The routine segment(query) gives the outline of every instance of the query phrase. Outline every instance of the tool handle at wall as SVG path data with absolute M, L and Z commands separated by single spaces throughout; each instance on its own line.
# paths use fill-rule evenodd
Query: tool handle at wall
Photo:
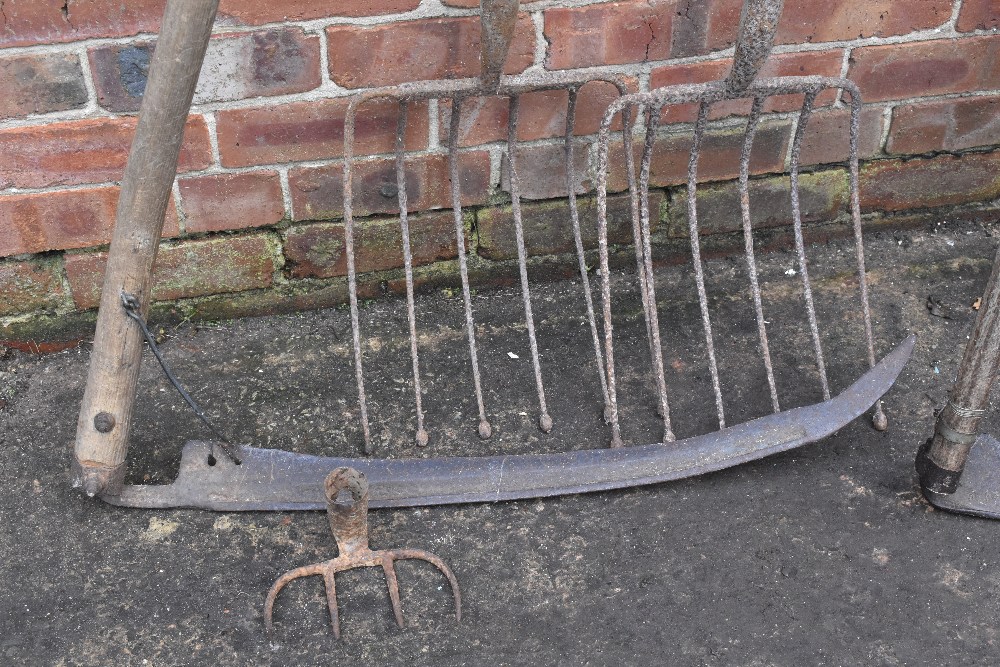
M 498 88 L 516 26 L 519 6 L 519 0 L 481 0 L 481 81 L 483 89 L 489 92 L 495 92 Z
M 105 276 L 88 377 L 79 417 L 75 444 L 74 483 L 90 495 L 115 494 L 121 489 L 142 351 L 142 332 L 122 308 L 121 293 L 136 294 L 144 314 L 148 309 L 151 276 L 175 175 L 187 118 L 213 24 L 219 0 L 168 0 L 124 175 Z
M 724 84 L 729 91 L 736 92 L 744 90 L 754 81 L 772 49 L 783 6 L 785 0 L 745 0 L 742 10 L 737 41 L 735 49 L 733 66 Z

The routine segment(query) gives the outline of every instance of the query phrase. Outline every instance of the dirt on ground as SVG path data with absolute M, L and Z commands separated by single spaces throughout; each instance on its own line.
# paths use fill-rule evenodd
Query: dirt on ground
M 343 638 L 331 635 L 321 580 L 295 581 L 279 596 L 272 637 L 263 632 L 264 595 L 283 571 L 335 556 L 335 545 L 322 512 L 219 513 L 197 510 L 129 510 L 110 506 L 70 488 L 69 460 L 89 358 L 89 345 L 45 357 L 3 350 L 0 370 L 0 663 L 14 665 L 310 665 L 315 664 L 550 665 L 995 665 L 1000 605 L 1000 524 L 935 511 L 921 498 L 912 464 L 953 379 L 997 245 L 991 228 L 943 221 L 930 229 L 874 233 L 866 240 L 879 356 L 914 331 L 919 336 L 913 357 L 885 401 L 890 430 L 878 433 L 864 416 L 829 438 L 794 451 L 701 477 L 628 490 L 525 501 L 372 511 L 370 518 L 372 546 L 429 549 L 451 564 L 463 588 L 463 618 L 456 624 L 447 583 L 431 566 L 411 561 L 398 564 L 405 629 L 396 628 L 380 570 L 357 570 L 337 576 Z M 480 441 L 459 291 L 423 293 L 417 300 L 424 403 L 431 444 L 417 448 L 406 314 L 401 300 L 365 303 L 362 320 L 376 457 L 399 457 L 544 452 L 607 446 L 610 433 L 601 418 L 600 386 L 578 282 L 538 283 L 533 294 L 547 399 L 556 425 L 549 436 L 536 429 L 537 404 L 519 291 L 499 288 L 474 294 L 485 398 L 496 436 Z M 362 457 L 348 312 L 342 309 L 287 316 L 156 328 L 165 358 L 218 425 L 238 442 L 315 454 Z M 657 289 L 673 421 L 679 438 L 718 429 L 699 310 L 690 266 L 659 270 Z M 707 281 L 728 424 L 771 412 L 744 261 L 730 257 L 708 263 Z M 764 306 L 783 409 L 822 401 L 795 255 L 776 251 L 760 258 Z M 867 370 L 851 241 L 834 241 L 808 250 L 832 391 L 840 391 Z M 128 482 L 163 485 L 174 478 L 183 442 L 208 436 L 146 352 L 132 433 Z M 634 275 L 615 274 L 613 280 L 625 440 L 629 445 L 657 442 L 662 435 Z

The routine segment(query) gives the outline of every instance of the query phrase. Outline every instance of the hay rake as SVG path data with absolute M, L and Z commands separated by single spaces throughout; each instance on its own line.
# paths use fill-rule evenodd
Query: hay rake
M 354 133 L 359 108 L 370 101 L 390 99 L 399 105 L 395 150 L 395 174 L 403 254 L 417 445 L 431 441 L 421 402 L 421 367 L 414 299 L 415 287 L 409 229 L 405 142 L 409 108 L 416 102 L 433 99 L 451 102 L 448 156 L 466 331 L 481 438 L 489 438 L 494 430 L 483 394 L 463 229 L 458 137 L 464 103 L 473 98 L 497 95 L 508 98 L 506 174 L 510 192 L 523 309 L 538 403 L 538 427 L 546 433 L 554 429 L 547 403 L 529 285 L 518 175 L 518 127 L 521 96 L 541 90 L 567 90 L 565 150 L 567 194 L 587 319 L 612 447 L 548 454 L 390 459 L 320 457 L 246 446 L 235 447 L 232 456 L 213 458 L 214 442 L 190 442 L 184 447 L 178 480 L 162 487 L 123 485 L 128 433 L 142 348 L 142 327 L 122 307 L 122 295 L 133 295 L 142 313 L 148 306 L 150 276 L 185 120 L 218 0 L 169 1 L 128 166 L 106 275 L 90 374 L 79 420 L 74 468 L 75 484 L 113 504 L 137 507 L 196 507 L 219 510 L 321 509 L 327 506 L 322 484 L 332 469 L 351 466 L 368 477 L 371 507 L 491 501 L 628 487 L 702 474 L 797 447 L 833 433 L 875 405 L 875 427 L 887 426 L 878 400 L 892 385 L 913 349 L 912 336 L 876 364 L 864 264 L 858 191 L 857 135 L 861 100 L 856 87 L 845 79 L 820 77 L 755 78 L 771 48 L 782 0 L 748 0 L 744 7 L 732 73 L 723 81 L 630 94 L 620 77 L 533 73 L 516 76 L 502 75 L 518 9 L 517 0 L 483 0 L 482 75 L 476 79 L 412 83 L 362 93 L 351 100 L 345 121 L 344 218 L 353 350 L 365 451 L 373 451 L 366 392 L 354 243 Z M 706 294 L 696 206 L 698 159 L 711 104 L 744 97 L 753 101 L 744 135 L 739 184 L 747 263 L 773 414 L 735 425 L 727 425 Z M 870 370 L 838 396 L 831 395 L 808 274 L 798 197 L 798 155 L 816 95 L 831 87 L 851 95 L 850 185 L 862 313 Z M 648 197 L 651 156 L 663 107 L 694 102 L 699 106 L 688 170 L 688 211 L 694 271 L 720 430 L 675 442 L 668 400 L 654 278 Z M 794 93 L 805 95 L 792 148 L 791 193 L 795 241 L 807 315 L 824 401 L 803 407 L 780 411 L 755 263 L 748 190 L 750 149 L 767 97 Z M 620 116 L 638 288 L 663 430 L 662 443 L 625 447 L 621 431 L 608 244 L 608 157 L 614 119 Z M 580 88 L 594 80 L 613 85 L 619 95 L 603 116 L 597 144 L 598 243 L 601 273 L 600 320 L 588 277 L 575 190 L 575 112 Z M 643 116 L 646 128 L 638 171 L 633 157 L 632 130 Z

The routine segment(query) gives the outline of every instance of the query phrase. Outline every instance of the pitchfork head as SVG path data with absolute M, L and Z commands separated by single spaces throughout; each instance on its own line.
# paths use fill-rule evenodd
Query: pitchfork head
M 426 551 L 414 549 L 370 550 L 367 521 L 368 503 L 368 484 L 364 475 L 353 468 L 341 467 L 332 471 L 325 480 L 325 491 L 329 523 L 339 550 L 339 555 L 333 559 L 296 568 L 278 578 L 267 595 L 265 606 L 265 623 L 269 634 L 273 629 L 273 609 L 276 598 L 281 589 L 292 580 L 306 576 L 323 575 L 333 633 L 336 638 L 340 637 L 339 612 L 336 598 L 335 573 L 362 567 L 382 567 L 385 574 L 392 607 L 397 624 L 402 628 L 404 624 L 394 563 L 399 560 L 412 559 L 427 561 L 439 569 L 449 581 L 454 597 L 457 620 L 461 621 L 461 594 L 457 580 L 448 566 L 437 556 Z M 349 491 L 351 499 L 348 503 L 337 502 L 341 491 Z

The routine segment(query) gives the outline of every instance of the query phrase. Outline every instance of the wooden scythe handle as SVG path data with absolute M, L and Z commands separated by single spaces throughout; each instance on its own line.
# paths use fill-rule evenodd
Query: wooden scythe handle
M 126 315 L 120 298 L 124 291 L 138 297 L 144 313 L 148 310 L 151 276 L 174 179 L 185 126 L 219 0 L 168 0 L 142 103 L 135 136 L 131 146 L 117 208 L 117 216 L 106 269 L 90 367 L 77 427 L 73 479 L 89 495 L 116 494 L 121 488 L 142 351 L 142 336 L 137 325 Z

